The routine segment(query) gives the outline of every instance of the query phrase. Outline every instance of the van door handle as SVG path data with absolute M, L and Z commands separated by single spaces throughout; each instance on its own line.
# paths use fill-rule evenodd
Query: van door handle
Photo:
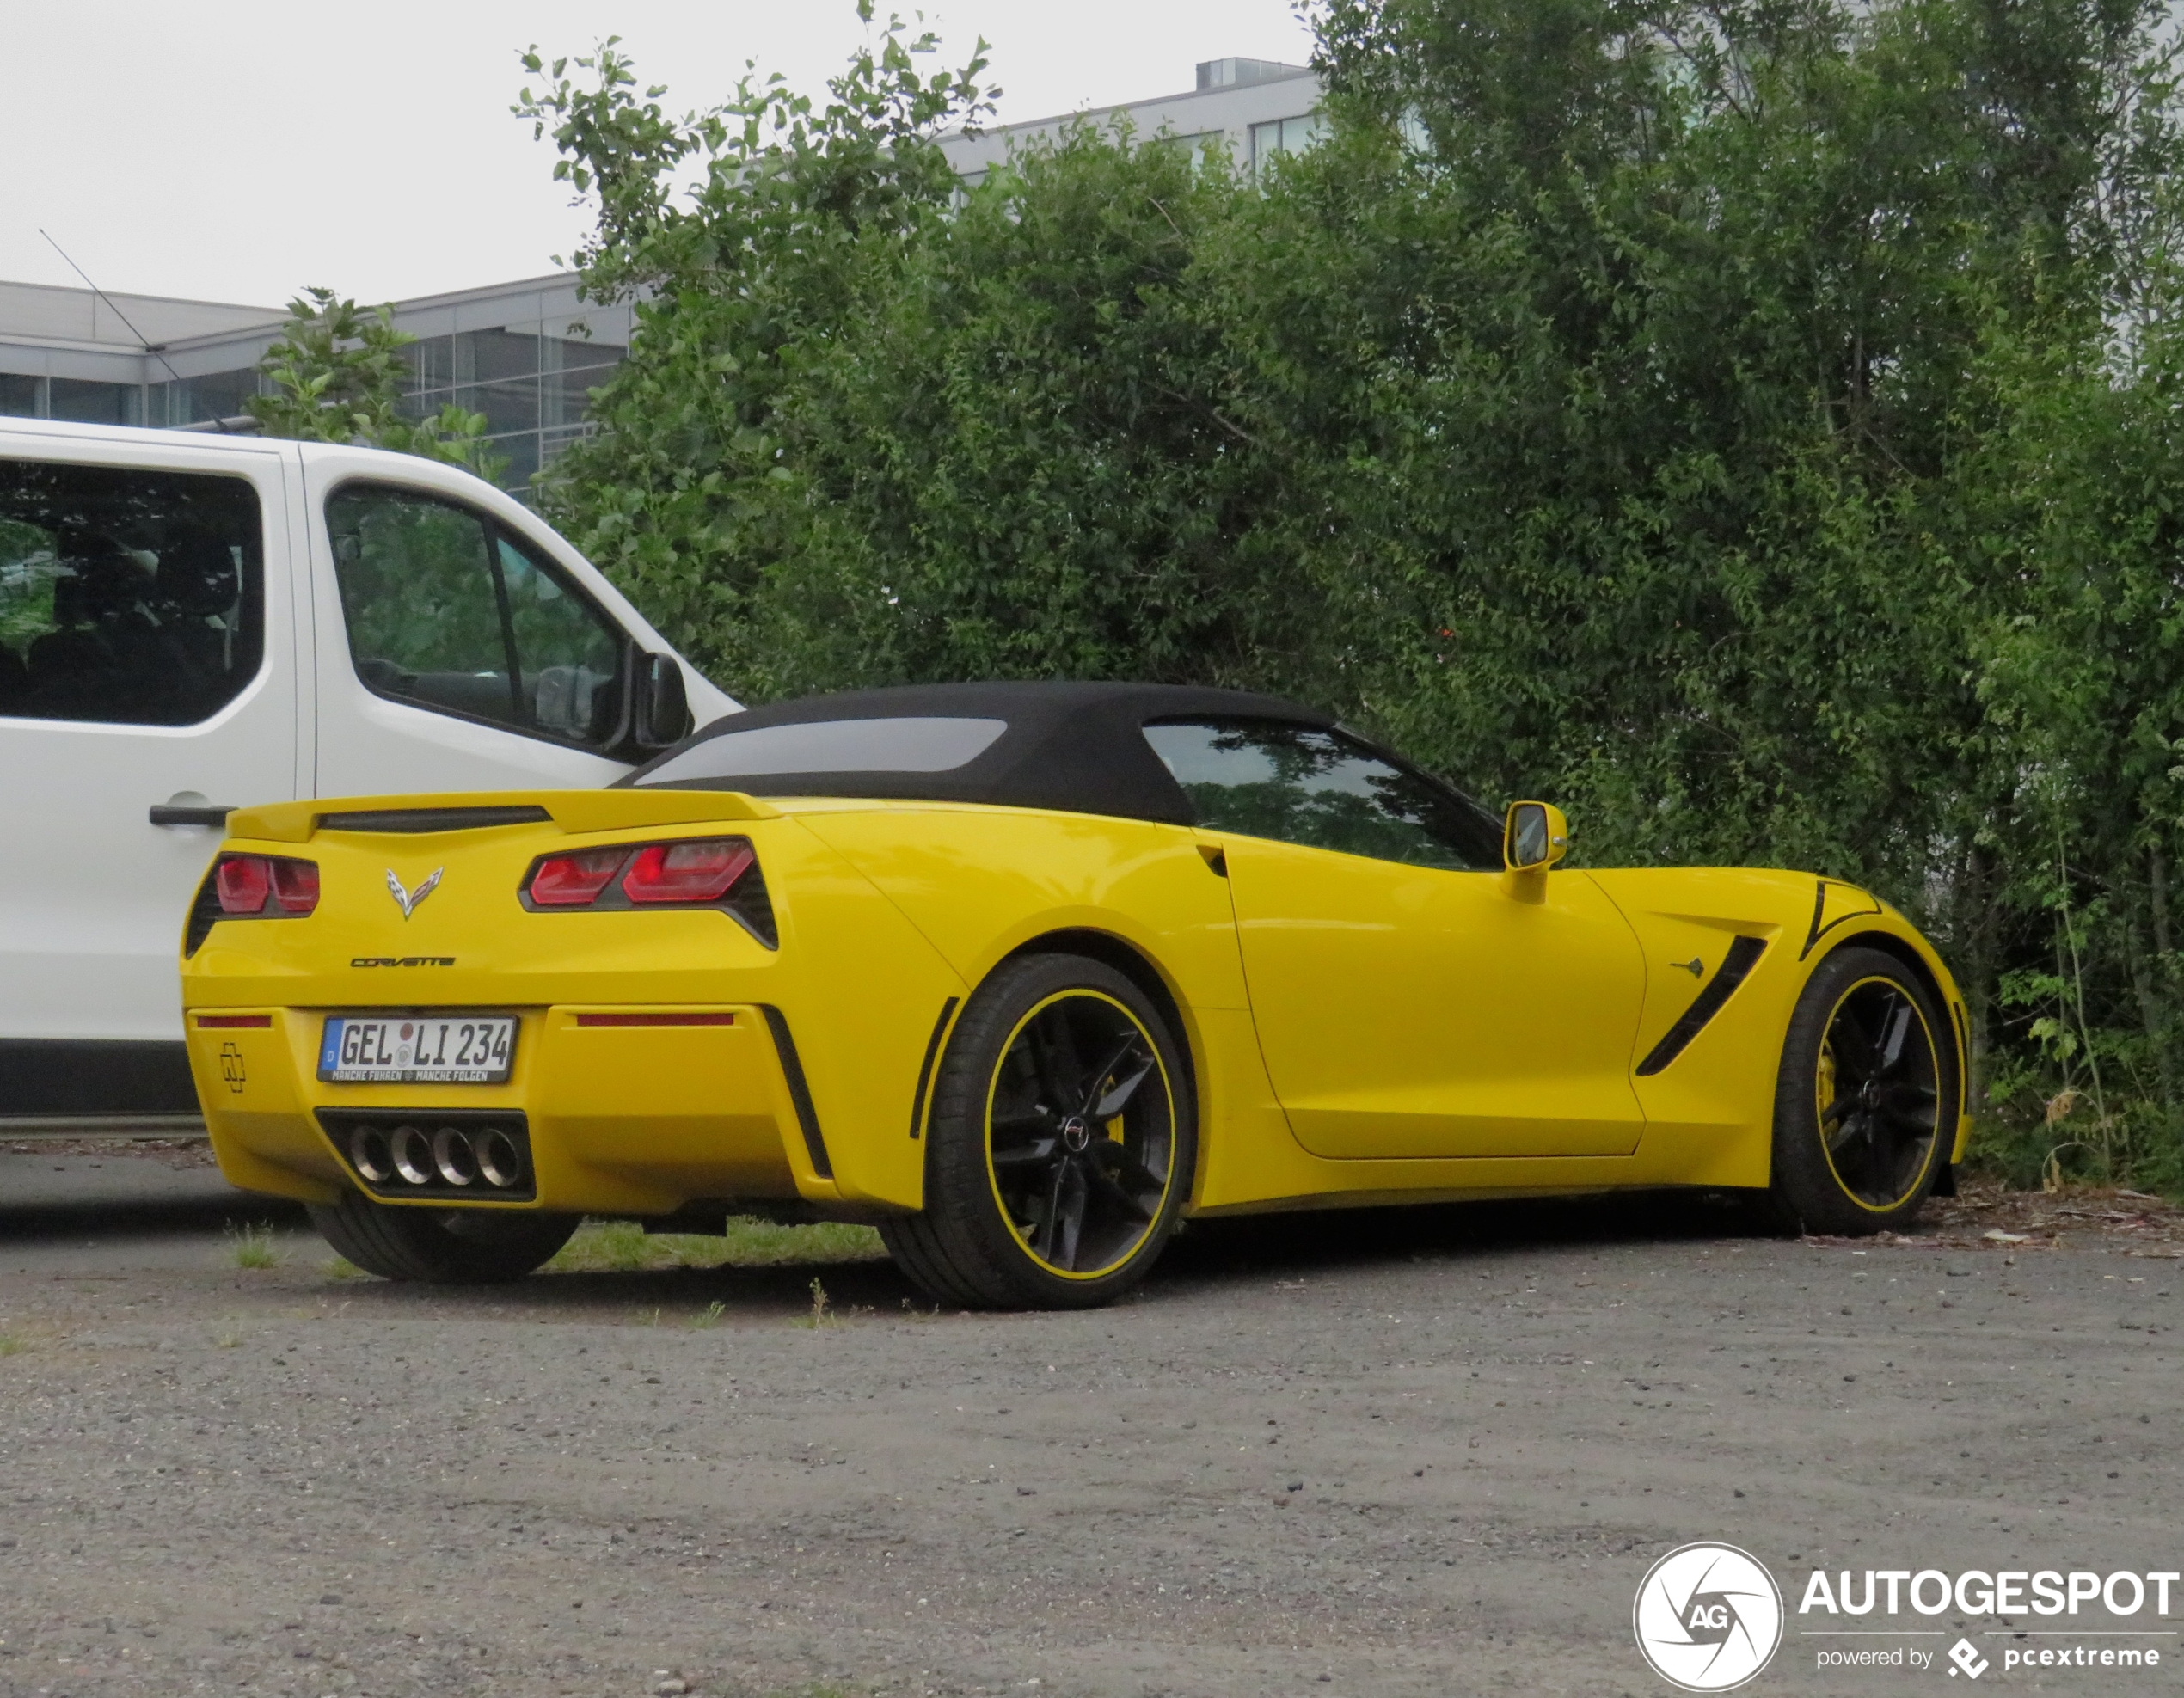
M 149 823 L 156 827 L 198 826 L 224 827 L 230 814 L 236 810 L 230 806 L 181 806 L 169 805 L 152 805 L 149 811 Z

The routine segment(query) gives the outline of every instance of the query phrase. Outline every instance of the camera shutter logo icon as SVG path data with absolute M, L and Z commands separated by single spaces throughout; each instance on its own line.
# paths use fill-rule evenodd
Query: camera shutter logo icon
M 1784 1609 L 1779 1591 L 1765 1566 L 1740 1548 L 1709 1542 L 1680 1546 L 1658 1560 L 1641 1581 L 1634 1603 L 1633 1628 L 1641 1655 L 1658 1675 L 1683 1690 L 1704 1693 L 1726 1692 L 1747 1683 L 1766 1667 L 1783 1638 Z

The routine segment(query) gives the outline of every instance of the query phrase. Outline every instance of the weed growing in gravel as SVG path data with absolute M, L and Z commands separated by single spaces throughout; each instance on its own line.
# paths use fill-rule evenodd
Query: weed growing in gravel
M 0 1357 L 6 1357 L 22 1352 L 30 1347 L 29 1340 L 21 1334 L 12 1332 L 0 1332 Z
M 814 1277 L 810 1283 L 812 1303 L 808 1315 L 797 1321 L 794 1324 L 814 1330 L 832 1327 L 838 1324 L 838 1318 L 831 1312 L 831 1301 L 819 1278 Z
M 325 1265 L 323 1271 L 327 1278 L 333 1280 L 344 1281 L 363 1277 L 363 1271 L 345 1259 L 336 1256 Z
M 707 1309 L 690 1321 L 690 1325 L 692 1330 L 704 1330 L 717 1325 L 724 1312 L 725 1305 L 721 1301 L 715 1300 L 708 1306 Z
M 725 1236 L 676 1234 L 647 1235 L 640 1223 L 623 1221 L 588 1221 L 546 1266 L 550 1272 L 627 1272 L 671 1267 L 764 1266 L 831 1264 L 880 1259 L 886 1254 L 876 1231 L 868 1227 L 832 1223 L 786 1225 L 751 1217 L 731 1218 Z
M 216 1348 L 229 1349 L 238 1347 L 242 1341 L 240 1335 L 233 1332 L 224 1332 L 217 1335 L 213 1342 Z
M 261 1223 L 255 1226 L 244 1226 L 239 1229 L 231 1223 L 225 1227 L 224 1233 L 230 1243 L 232 1263 L 238 1268 L 256 1270 L 269 1269 L 278 1266 L 282 1257 L 273 1243 L 273 1230 L 269 1223 Z

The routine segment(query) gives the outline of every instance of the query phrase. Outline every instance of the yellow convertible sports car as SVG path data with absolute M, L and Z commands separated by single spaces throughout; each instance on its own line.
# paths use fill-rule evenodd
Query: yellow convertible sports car
M 1752 869 L 1568 870 L 1558 811 L 1521 800 L 1502 819 L 1322 714 L 1266 696 L 1175 686 L 989 683 L 862 691 L 773 706 L 720 720 L 610 789 L 310 800 L 238 812 L 187 921 L 181 968 L 192 1063 L 221 1167 L 236 1185 L 304 1200 L 328 1240 L 359 1266 L 395 1279 L 516 1278 L 549 1259 L 586 1213 L 720 1227 L 731 1212 L 872 1222 L 912 1281 L 952 1304 L 1058 1306 L 1106 1302 L 1142 1277 L 1182 1216 L 1670 1186 L 1751 1188 L 1809 1230 L 1856 1234 L 1901 1223 L 1949 1174 L 1964 1143 L 1965 1013 L 1946 968 L 1905 917 L 1860 889 L 1810 874 Z

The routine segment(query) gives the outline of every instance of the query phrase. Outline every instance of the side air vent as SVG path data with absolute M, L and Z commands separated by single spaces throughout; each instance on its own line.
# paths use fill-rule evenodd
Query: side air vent
M 525 1118 L 520 1112 L 469 1109 L 414 1110 L 318 1110 L 319 1121 L 351 1173 L 369 1193 L 377 1198 L 510 1202 L 534 1200 L 537 1194 Z
M 1733 940 L 1721 965 L 1695 1000 L 1635 1069 L 1640 1077 L 1659 1074 L 1674 1061 L 1718 1013 L 1746 978 L 1767 947 L 1764 940 L 1740 935 Z
M 548 810 L 534 805 L 366 811 L 325 813 L 316 816 L 316 824 L 318 830 L 376 833 L 421 834 L 552 822 Z

